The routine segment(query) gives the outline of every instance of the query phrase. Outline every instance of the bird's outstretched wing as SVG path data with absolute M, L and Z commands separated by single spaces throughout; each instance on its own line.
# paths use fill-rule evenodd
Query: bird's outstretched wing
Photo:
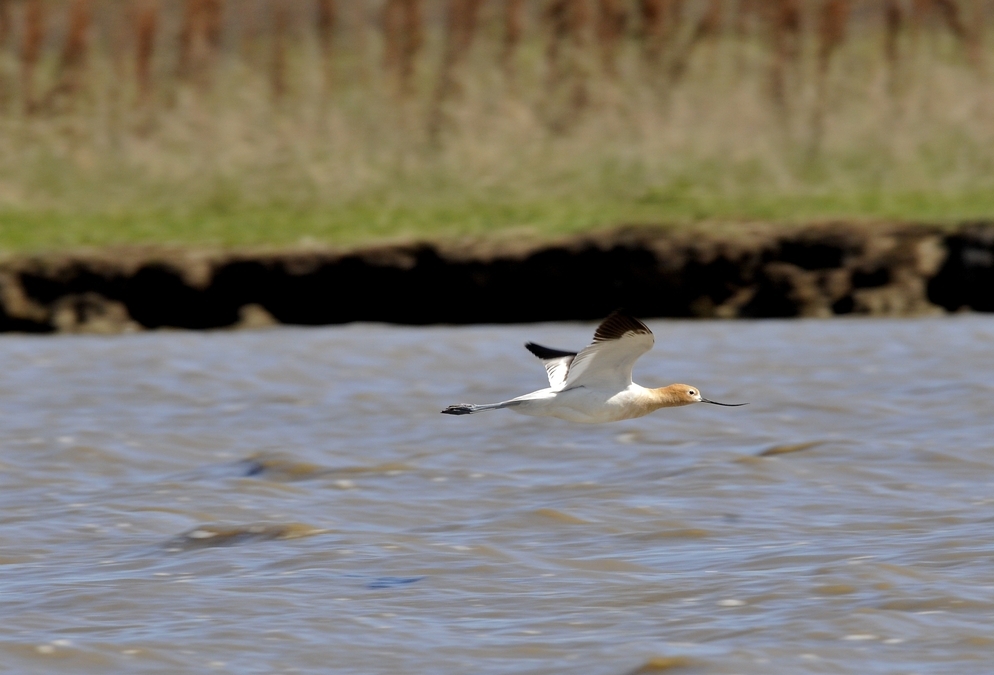
M 551 388 L 557 389 L 565 382 L 570 365 L 578 353 L 549 348 L 530 342 L 524 345 L 530 352 L 542 360 L 546 370 Z
M 637 359 L 652 348 L 654 341 L 653 334 L 644 323 L 622 312 L 615 311 L 596 328 L 593 342 L 571 359 L 566 376 L 559 391 L 580 386 L 601 387 L 620 392 L 632 383 L 632 368 Z

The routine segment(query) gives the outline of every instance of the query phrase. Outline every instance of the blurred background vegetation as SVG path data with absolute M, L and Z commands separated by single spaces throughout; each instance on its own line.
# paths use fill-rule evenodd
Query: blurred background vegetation
M 649 223 L 680 227 L 724 227 L 752 219 L 788 224 L 833 218 L 946 222 L 994 215 L 994 85 L 987 29 L 994 17 L 993 0 L 0 0 L 0 250 L 19 251 L 136 243 L 244 246 L 344 244 L 410 237 L 547 236 L 624 223 Z

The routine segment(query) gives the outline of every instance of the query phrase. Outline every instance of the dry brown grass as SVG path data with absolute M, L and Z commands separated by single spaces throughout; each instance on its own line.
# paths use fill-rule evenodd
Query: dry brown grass
M 221 45 L 224 27 L 224 0 L 185 0 L 182 22 L 178 37 L 177 77 L 193 80 L 205 86 L 209 85 L 210 71 Z
M 779 110 L 786 112 L 788 97 L 787 92 L 788 86 L 787 82 L 788 68 L 797 63 L 801 52 L 801 6 L 799 0 L 771 0 L 766 10 L 768 18 L 772 57 L 770 75 L 770 89 L 773 100 Z
M 12 24 L 9 0 L 0 0 L 0 51 L 5 48 L 10 38 Z M 9 79 L 4 68 L 0 64 L 0 110 L 5 109 L 11 96 Z
M 824 0 L 819 12 L 816 87 L 816 99 L 812 113 L 810 151 L 816 154 L 820 149 L 823 137 L 827 102 L 826 93 L 831 58 L 842 45 L 846 35 L 851 9 L 849 0 Z
M 215 0 L 0 0 L 0 217 L 11 209 L 101 211 L 208 212 L 223 220 L 248 205 L 315 210 L 354 209 L 356 228 L 403 217 L 409 204 L 434 204 L 431 219 L 461 219 L 441 202 L 483 204 L 480 223 L 584 222 L 733 213 L 783 213 L 794 207 L 755 207 L 767 194 L 831 204 L 840 194 L 861 194 L 869 212 L 887 212 L 900 195 L 994 194 L 994 83 L 986 79 L 984 29 L 994 18 L 994 0 L 418 0 L 244 0 L 237 4 Z
M 11 31 L 11 23 L 10 0 L 0 0 L 0 48 L 5 46 L 9 38 Z
M 899 38 L 904 25 L 904 13 L 900 0 L 886 0 L 884 11 L 885 17 L 885 37 L 884 50 L 888 66 L 893 76 L 899 61 Z
M 183 82 L 197 82 L 205 91 L 213 88 L 212 73 L 222 52 L 233 44 L 253 45 L 268 42 L 268 57 L 264 70 L 272 100 L 284 101 L 306 54 L 295 27 L 310 24 L 326 97 L 338 72 L 343 87 L 394 90 L 402 99 L 421 98 L 425 134 L 436 140 L 448 125 L 446 108 L 460 97 L 481 19 L 498 23 L 492 31 L 484 27 L 483 35 L 497 37 L 496 49 L 484 49 L 512 91 L 518 79 L 523 45 L 544 45 L 544 64 L 528 57 L 529 80 L 542 88 L 530 97 L 555 132 L 567 130 L 592 102 L 591 88 L 600 76 L 618 82 L 628 93 L 640 84 L 671 90 L 696 66 L 702 46 L 735 39 L 767 54 L 770 99 L 784 116 L 803 98 L 802 90 L 809 84 L 815 89 L 814 135 L 819 135 L 830 64 L 842 44 L 853 7 L 850 0 L 673 0 L 367 0 L 351 2 L 344 21 L 337 0 L 247 0 L 237 7 L 220 0 L 174 0 L 159 4 L 144 0 L 122 0 L 118 7 L 132 17 L 135 63 L 133 88 L 140 103 L 153 103 L 153 82 L 158 76 L 167 93 Z M 10 0 L 0 0 L 0 46 L 16 33 L 20 39 L 21 101 L 26 111 L 50 108 L 58 98 L 74 98 L 83 88 L 94 31 L 92 0 L 66 0 L 60 3 L 23 0 L 15 17 Z M 943 29 L 957 41 L 967 61 L 979 70 L 984 66 L 983 28 L 989 0 L 861 0 L 858 19 L 868 27 L 879 26 L 883 36 L 885 62 L 895 83 L 902 58 L 900 46 L 906 30 L 916 52 L 918 35 Z M 45 25 L 50 18 L 62 28 L 61 53 L 53 56 L 54 79 L 38 70 L 52 44 Z M 378 52 L 383 64 L 384 82 L 377 82 L 366 62 Z M 98 30 L 97 37 L 116 59 L 122 43 Z M 636 71 L 623 65 L 632 53 L 641 52 L 645 65 Z M 173 74 L 155 72 L 154 63 L 175 63 Z M 812 44 L 814 68 L 806 66 L 805 44 Z M 371 49 L 365 34 L 378 27 L 379 36 Z M 379 21 L 368 22 L 370 8 L 381 7 Z M 39 78 L 51 80 L 39 101 Z M 473 77 L 485 72 L 487 64 L 477 61 Z M 105 13 L 113 6 L 100 2 L 96 10 Z M 245 33 L 225 41 L 233 29 Z M 262 64 L 247 59 L 245 65 L 253 69 Z
M 145 105 L 151 100 L 154 90 L 154 83 L 152 73 L 152 59 L 155 48 L 159 22 L 159 7 L 157 2 L 151 2 L 145 4 L 140 8 L 135 20 L 135 35 L 136 39 L 135 54 L 135 76 L 138 92 L 137 101 L 139 105 Z
M 40 107 L 50 110 L 56 108 L 63 100 L 71 103 L 71 99 L 83 86 L 89 48 L 91 16 L 91 0 L 71 0 L 68 12 L 68 27 L 66 39 L 59 58 L 58 68 L 59 72 L 58 79 L 46 95 Z
M 29 0 L 24 11 L 24 31 L 21 50 L 21 70 L 22 96 L 24 104 L 24 110 L 29 113 L 34 112 L 37 108 L 35 81 L 35 74 L 40 58 L 45 35 L 45 9 L 42 0 Z
M 639 0 L 638 4 L 640 19 L 640 35 L 642 42 L 643 57 L 650 66 L 657 64 L 664 53 L 667 37 L 671 32 L 670 28 L 673 24 L 673 19 L 680 11 L 681 7 L 677 0 Z
M 500 63 L 508 89 L 513 89 L 513 84 L 516 78 L 516 55 L 521 42 L 524 31 L 524 13 L 525 7 L 524 0 L 505 0 L 503 17 L 502 48 L 500 54 Z
M 315 25 L 322 58 L 323 86 L 325 95 L 329 95 L 333 91 L 334 75 L 334 57 L 335 31 L 338 20 L 338 10 L 336 0 L 317 0 L 317 15 Z
M 406 98 L 413 94 L 417 58 L 424 44 L 423 7 L 422 0 L 386 0 L 383 10 L 383 24 L 384 62 L 385 70 L 394 80 L 394 88 L 400 96 Z
M 467 57 L 477 32 L 477 25 L 481 0 L 448 0 L 445 27 L 444 47 L 436 85 L 431 98 L 427 126 L 429 141 L 436 146 L 447 121 L 445 107 L 447 103 L 461 92 L 460 69 Z
M 550 0 L 546 8 L 545 16 L 548 29 L 546 52 L 546 117 L 549 129 L 555 133 L 563 133 L 574 125 L 580 115 L 590 103 L 590 64 L 587 58 L 590 44 L 589 31 L 592 19 L 588 4 L 582 0 Z
M 278 103 L 284 99 L 288 91 L 287 70 L 287 36 L 289 24 L 288 8 L 283 0 L 270 0 L 271 9 L 272 41 L 272 47 L 270 61 L 270 80 L 271 94 L 274 101 Z
M 596 37 L 600 50 L 603 68 L 606 74 L 613 78 L 618 75 L 618 52 L 627 27 L 628 19 L 628 5 L 622 0 L 598 0 L 597 9 Z
M 698 47 L 706 41 L 716 39 L 721 31 L 723 14 L 723 0 L 709 0 L 706 9 L 697 22 L 691 36 L 679 49 L 670 66 L 670 82 L 675 82 L 682 78 L 690 61 Z

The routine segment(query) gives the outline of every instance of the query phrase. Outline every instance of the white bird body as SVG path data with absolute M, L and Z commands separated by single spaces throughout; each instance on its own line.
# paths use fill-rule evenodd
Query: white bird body
M 578 386 L 564 391 L 556 391 L 551 388 L 542 389 L 507 401 L 505 406 L 520 414 L 542 417 L 554 417 L 568 421 L 584 423 L 601 423 L 619 421 L 642 416 L 654 410 L 652 406 L 654 398 L 650 390 L 633 382 L 620 392 L 614 392 L 583 386 Z
M 499 403 L 478 405 L 468 404 L 452 405 L 441 412 L 447 414 L 460 415 L 505 408 L 530 416 L 553 417 L 573 422 L 588 423 L 614 422 L 643 416 L 663 407 L 674 407 L 704 402 L 727 406 L 745 404 L 724 404 L 702 398 L 698 390 L 688 385 L 676 384 L 656 389 L 646 388 L 632 382 L 632 371 L 635 361 L 654 346 L 653 334 L 641 321 L 620 312 L 614 312 L 598 326 L 592 343 L 578 353 L 551 349 L 527 342 L 526 347 L 543 361 L 551 386 Z

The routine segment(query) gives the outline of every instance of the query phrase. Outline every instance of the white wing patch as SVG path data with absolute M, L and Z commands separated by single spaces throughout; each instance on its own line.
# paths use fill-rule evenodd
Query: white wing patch
M 651 332 L 641 321 L 620 312 L 614 312 L 598 326 L 594 338 L 594 342 L 577 354 L 570 364 L 567 376 L 560 389 L 582 386 L 595 386 L 620 391 L 632 384 L 632 368 L 638 358 L 652 348 L 655 340 Z
M 544 363 L 549 379 L 550 387 L 554 388 L 558 388 L 565 383 L 569 369 L 574 357 L 561 357 L 563 358 L 547 361 Z
M 570 366 L 576 356 L 576 353 L 553 349 L 532 343 L 526 343 L 526 348 L 541 359 L 546 370 L 551 388 L 556 390 L 565 383 Z

